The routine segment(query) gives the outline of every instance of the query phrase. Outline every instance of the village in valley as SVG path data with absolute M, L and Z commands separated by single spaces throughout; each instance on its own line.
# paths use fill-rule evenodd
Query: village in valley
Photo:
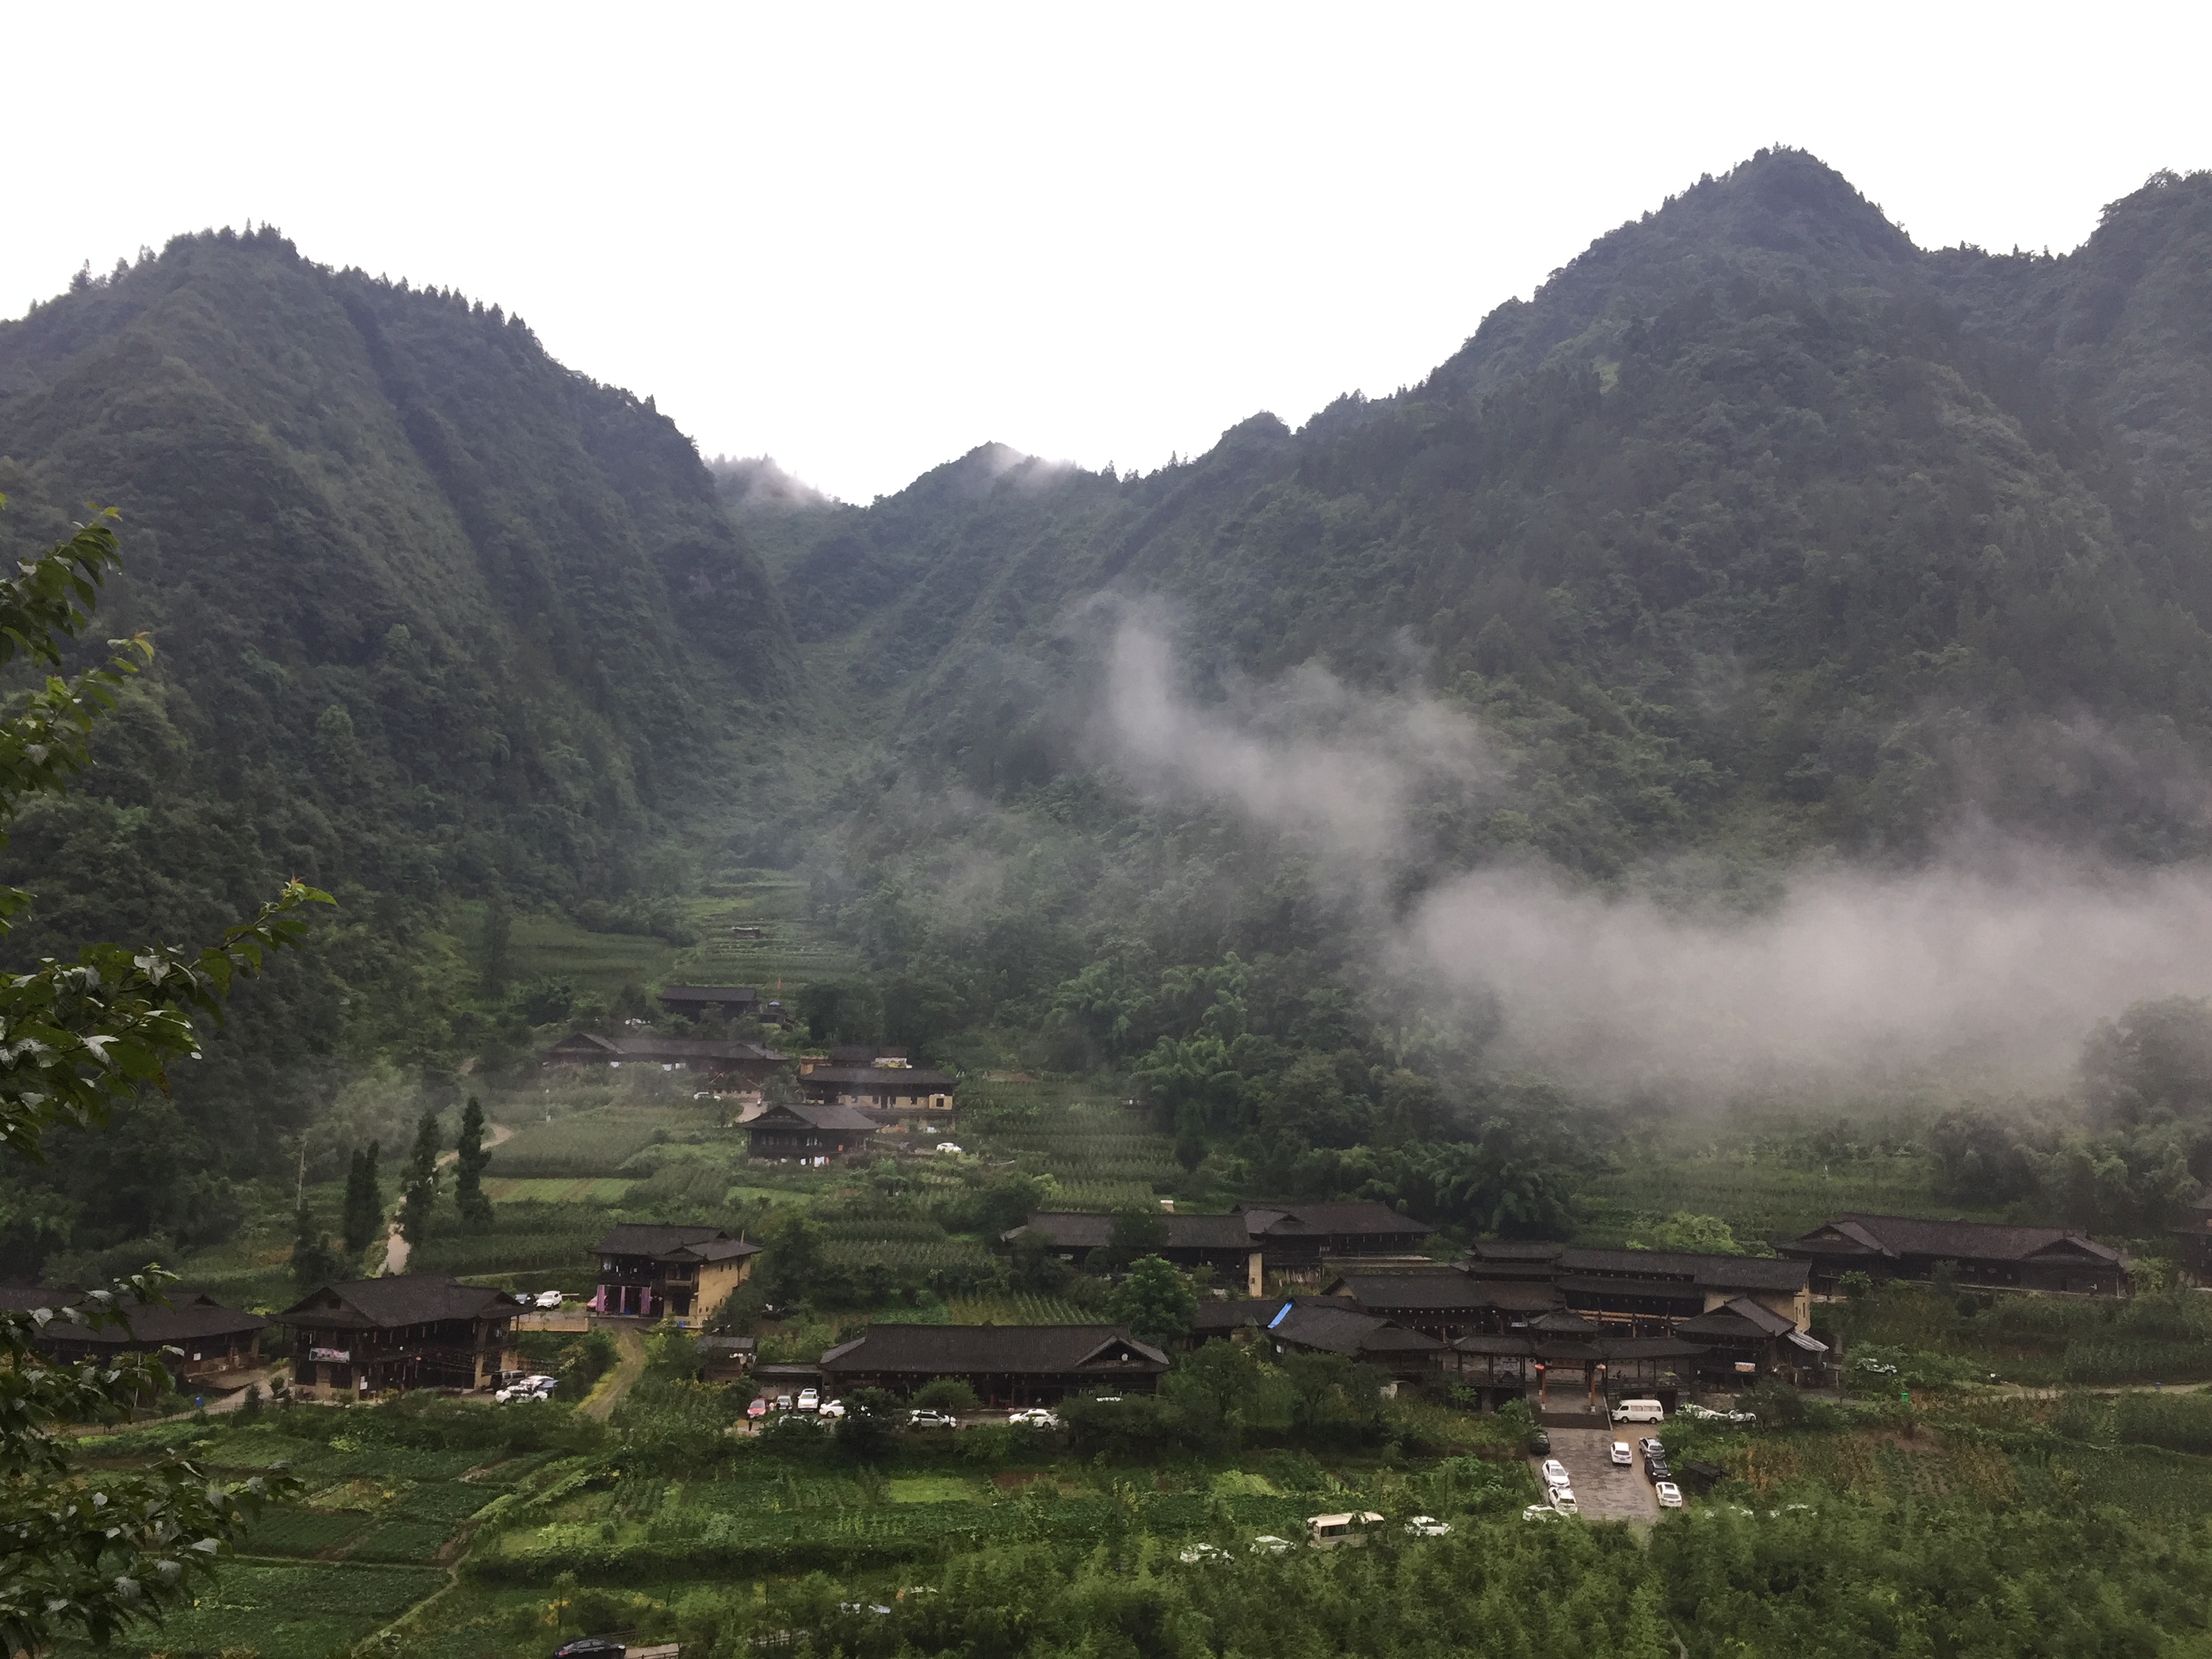
M 1238 1194 L 1179 1159 L 1139 1104 L 1071 1078 L 951 1074 L 888 1045 L 823 1046 L 756 988 L 665 984 L 653 1015 L 549 1036 L 503 1079 L 483 1078 L 491 1224 L 437 1223 L 410 1244 L 394 1224 L 380 1272 L 331 1278 L 254 1305 L 282 1257 L 186 1262 L 187 1286 L 122 1328 L 53 1327 L 49 1348 L 72 1360 L 131 1346 L 161 1356 L 177 1394 L 110 1437 L 118 1459 L 184 1445 L 213 1466 L 300 1465 L 311 1489 L 264 1522 L 235 1576 L 232 1616 L 289 1651 L 305 1627 L 347 1642 L 377 1626 L 489 1658 L 617 1631 L 632 1648 L 729 1626 L 727 1584 L 709 1618 L 691 1579 L 732 1575 L 770 1608 L 827 1570 L 887 1610 L 932 1556 L 1012 1535 L 1087 1535 L 1120 1503 L 1194 1565 L 1289 1550 L 1443 1537 L 1483 1517 L 1650 1526 L 1668 1510 L 1721 1505 L 1813 1468 L 1860 1489 L 1995 1479 L 1934 1426 L 1951 1419 L 2041 1421 L 2092 1351 L 2120 1354 L 2093 1379 L 2125 1389 L 2175 1374 L 2167 1297 L 2136 1297 L 2141 1269 L 2112 1246 L 2064 1228 L 1813 1207 L 1826 1183 L 1802 1183 L 1795 1228 L 1705 1250 L 1638 1238 L 1484 1237 L 1373 1198 L 1316 1200 Z M 307 1565 L 329 1606 L 303 1626 L 289 1595 Z M 1845 1195 L 1916 1191 L 1902 1162 Z

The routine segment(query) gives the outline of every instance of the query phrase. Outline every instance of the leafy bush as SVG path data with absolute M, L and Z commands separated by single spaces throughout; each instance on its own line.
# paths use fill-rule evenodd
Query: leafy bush
M 2132 1391 L 2118 1395 L 2112 1412 L 2113 1432 L 2124 1443 L 2152 1445 L 2197 1455 L 2212 1454 L 2212 1398 L 2198 1394 L 2169 1394 Z

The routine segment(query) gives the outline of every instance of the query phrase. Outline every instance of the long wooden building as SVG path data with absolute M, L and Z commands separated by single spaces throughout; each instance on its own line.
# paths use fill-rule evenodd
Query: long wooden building
M 520 1308 L 508 1293 L 428 1274 L 392 1276 L 324 1285 L 277 1316 L 291 1333 L 294 1386 L 309 1397 L 343 1398 L 417 1389 L 481 1389 L 492 1386 L 502 1371 L 519 1368 L 519 1357 L 509 1356 L 511 1327 Z
M 1167 1354 L 1112 1325 L 1000 1326 L 892 1324 L 872 1326 L 861 1336 L 824 1352 L 817 1368 L 828 1385 L 838 1394 L 871 1386 L 903 1395 L 939 1377 L 966 1381 L 986 1405 L 1002 1407 L 1052 1404 L 1070 1394 L 1108 1387 L 1117 1392 L 1150 1392 L 1170 1366 Z

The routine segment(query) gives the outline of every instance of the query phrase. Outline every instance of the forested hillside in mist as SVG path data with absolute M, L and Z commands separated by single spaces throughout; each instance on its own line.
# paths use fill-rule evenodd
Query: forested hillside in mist
M 149 1103 L 121 1134 L 58 1162 L 78 1202 L 131 1236 L 206 1225 L 191 1172 L 261 1165 L 349 1066 L 374 1054 L 448 1069 L 484 1036 L 476 974 L 431 937 L 447 898 L 498 895 L 513 908 L 629 902 L 656 878 L 651 860 L 712 799 L 732 768 L 731 740 L 787 689 L 796 665 L 778 602 L 759 563 L 723 514 L 694 447 L 647 403 L 552 362 L 522 322 L 465 299 L 313 265 L 269 231 L 186 237 L 0 327 L 0 538 L 17 554 L 54 539 L 88 500 L 118 509 L 128 574 L 101 601 L 103 633 L 149 632 L 158 659 L 100 738 L 88 787 L 18 819 L 4 862 L 40 902 L 8 944 L 19 960 L 96 938 L 206 939 L 294 875 L 334 890 L 342 909 L 313 951 L 246 993 L 232 1030 L 180 1085 L 178 1112 Z
M 1686 842 L 1753 835 L 1779 846 L 1922 846 L 1963 799 L 2151 858 L 2203 848 L 2201 793 L 2173 799 L 2173 775 L 2201 776 L 2212 678 L 2212 553 L 2199 482 L 2212 449 L 2212 178 L 2160 180 L 2115 206 L 2087 247 L 2063 258 L 1920 252 L 1834 173 L 1801 153 L 1774 152 L 1603 238 L 1527 302 L 1509 302 L 1422 386 L 1391 400 L 1342 400 L 1295 434 L 1261 415 L 1189 464 L 1121 482 L 981 449 L 865 514 L 823 512 L 824 538 L 785 582 L 804 638 L 860 640 L 848 675 L 975 786 L 1003 796 L 1065 769 L 1071 706 L 1038 696 L 1071 680 L 1071 606 L 1097 589 L 1165 596 L 1200 674 L 1267 675 L 1316 659 L 1361 680 L 1394 672 L 1410 642 L 1431 683 L 1454 688 L 1516 743 L 1529 791 L 1506 822 L 1465 827 L 1469 853 L 1531 837 L 1548 857 L 1601 874 Z
M 1143 477 L 1097 476 L 986 446 L 866 510 L 780 502 L 738 516 L 775 526 L 784 592 L 811 667 L 876 740 L 837 842 L 811 852 L 824 908 L 874 952 L 884 1012 L 839 1017 L 917 1040 L 981 1022 L 1045 1035 L 1057 1060 L 1130 1065 L 1156 1103 L 1195 1136 L 1249 1133 L 1261 1187 L 1349 1180 L 1291 1167 L 1302 1148 L 1356 1148 L 1557 1115 L 1518 1109 L 1489 1061 L 1491 1005 L 1383 973 L 1427 892 L 1468 870 L 1539 867 L 1606 893 L 1759 911 L 1808 861 L 1907 870 L 1966 838 L 2027 841 L 2109 871 L 2201 857 L 2212 831 L 2212 543 L 2202 484 L 2212 349 L 2212 176 L 2161 177 L 2110 209 L 2092 241 L 2064 258 L 1919 250 L 1835 173 L 1802 153 L 1769 152 L 1608 234 L 1525 301 L 1503 306 L 1425 383 L 1389 399 L 1344 398 L 1297 432 L 1256 415 L 1204 455 Z M 1464 716 L 1485 754 L 1479 783 L 1431 776 L 1407 801 L 1380 909 L 1266 811 L 1235 810 L 1232 788 L 1156 789 L 1099 712 L 1115 702 L 1119 630 L 1130 618 L 1170 636 L 1189 705 L 1225 735 L 1290 737 L 1315 665 L 1337 676 L 1338 758 L 1358 749 L 1359 708 Z M 2212 1168 L 2212 1141 L 2197 1127 L 2157 1144 L 2104 1146 L 2114 1198 L 2076 1205 L 2080 1219 L 2136 1224 Z M 2087 984 L 2068 991 L 2047 1054 L 2120 1009 Z M 1253 759 L 1219 740 L 1184 775 Z M 1285 740 L 1261 750 L 1284 773 L 1302 751 Z
M 1097 475 L 986 445 L 865 509 L 828 501 L 763 462 L 708 465 L 652 404 L 562 368 L 499 307 L 310 264 L 274 233 L 191 236 L 0 326 L 0 533 L 12 550 L 50 541 L 88 497 L 119 507 L 129 578 L 102 603 L 107 631 L 151 630 L 161 657 L 100 742 L 91 787 L 15 825 L 6 873 L 40 893 L 18 955 L 89 937 L 202 936 L 291 873 L 337 889 L 343 907 L 313 957 L 258 988 L 176 1109 L 149 1106 L 131 1172 L 70 1175 L 83 1242 L 193 1229 L 182 1180 L 265 1171 L 338 1077 L 379 1057 L 442 1078 L 523 1018 L 486 940 L 448 931 L 454 899 L 644 927 L 705 876 L 763 865 L 809 878 L 816 928 L 859 951 L 864 973 L 805 989 L 815 1036 L 902 1038 L 944 1060 L 1114 1068 L 1180 1129 L 1189 1160 L 1255 1158 L 1260 1185 L 1346 1190 L 1389 1147 L 1443 1137 L 1503 1167 L 1560 1099 L 1490 1063 L 1495 1011 L 1478 995 L 1417 1007 L 1377 972 L 1376 953 L 1428 892 L 1468 870 L 1538 867 L 1591 890 L 1755 908 L 1806 859 L 1909 866 L 1979 824 L 2137 867 L 2212 849 L 2212 177 L 2160 178 L 2112 207 L 2087 246 L 2061 258 L 1920 250 L 1828 167 L 1772 151 L 1609 234 L 1399 396 L 1342 398 L 1297 431 L 1256 414 L 1205 454 L 1141 476 Z M 1350 883 L 1310 846 L 1203 794 L 1151 787 L 1102 723 L 1128 627 L 1167 640 L 1178 690 L 1197 710 L 1264 710 L 1278 738 L 1332 696 L 1340 743 L 1376 708 L 1480 732 L 1480 780 L 1431 767 L 1390 826 L 1389 867 Z

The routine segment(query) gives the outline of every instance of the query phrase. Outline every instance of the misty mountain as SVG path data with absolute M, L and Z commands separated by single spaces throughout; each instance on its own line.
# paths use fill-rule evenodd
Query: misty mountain
M 623 897 L 639 887 L 659 848 L 723 788 L 746 727 L 785 695 L 798 665 L 769 577 L 728 519 L 693 445 L 646 401 L 553 362 L 522 321 L 463 298 L 313 264 L 267 230 L 186 236 L 0 326 L 0 536 L 12 552 L 52 541 L 88 500 L 118 508 L 128 573 L 101 601 L 103 633 L 150 632 L 159 657 L 98 740 L 88 787 L 15 823 L 5 864 L 40 899 L 9 948 L 32 956 L 89 937 L 204 939 L 294 875 L 337 890 L 343 905 L 322 947 L 248 991 L 232 1035 L 185 1091 L 239 1147 L 263 1146 L 338 1053 L 448 1060 L 472 1043 L 467 974 L 429 939 L 446 898 L 505 891 L 518 908 Z
M 986 447 L 867 509 L 823 514 L 818 542 L 781 579 L 802 641 L 874 709 L 904 754 L 1001 799 L 1080 769 L 1093 657 L 1081 618 L 1100 592 L 1163 605 L 1200 686 L 1319 661 L 1364 684 L 1413 672 L 1452 692 L 1509 751 L 1517 790 L 1444 836 L 1457 862 L 1522 847 L 1600 876 L 1688 847 L 1718 844 L 1784 857 L 1824 846 L 1923 849 L 1972 817 L 2154 860 L 2204 850 L 2212 565 L 2202 501 L 2212 382 L 2212 295 L 2206 292 L 2212 176 L 2162 177 L 2111 209 L 2087 246 L 2063 258 L 1921 251 L 1835 173 L 1802 152 L 1770 151 L 1602 237 L 1526 301 L 1506 303 L 1421 385 L 1390 399 L 1342 398 L 1295 434 L 1264 414 L 1231 429 L 1208 454 L 1140 478 L 1107 478 Z

